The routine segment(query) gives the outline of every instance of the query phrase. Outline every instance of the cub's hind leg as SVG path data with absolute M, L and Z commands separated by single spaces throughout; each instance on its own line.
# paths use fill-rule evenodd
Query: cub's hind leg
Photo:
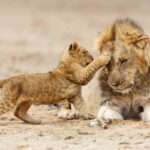
M 19 96 L 20 87 L 15 85 L 11 82 L 9 82 L 5 84 L 1 87 L 1 84 L 0 86 L 1 90 L 0 88 L 0 115 L 1 115 L 9 111 L 13 111 L 13 110 L 15 107 L 17 100 Z M 3 81 L 0 81 L 0 85 L 1 83 Z
M 32 104 L 32 102 L 30 101 L 21 101 L 17 106 L 15 110 L 15 111 L 14 115 L 20 119 L 27 123 L 35 124 L 39 124 L 42 122 L 40 120 L 36 120 L 31 117 L 31 116 L 27 114 L 27 112 L 31 106 Z

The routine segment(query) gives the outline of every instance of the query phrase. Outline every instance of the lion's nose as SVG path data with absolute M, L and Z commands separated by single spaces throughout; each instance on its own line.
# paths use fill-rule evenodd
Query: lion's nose
M 141 113 L 145 110 L 144 109 L 143 106 L 139 106 L 138 108 L 138 112 Z
M 120 78 L 120 75 L 119 77 L 117 73 L 113 73 L 110 77 L 109 75 L 108 82 L 108 84 L 112 87 L 116 87 L 120 86 L 123 82 L 123 80 L 124 79 Z

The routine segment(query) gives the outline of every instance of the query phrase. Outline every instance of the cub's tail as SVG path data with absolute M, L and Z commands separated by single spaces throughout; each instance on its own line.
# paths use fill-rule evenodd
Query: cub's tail
M 2 115 L 2 114 L 14 109 L 15 105 L 15 104 L 9 97 L 2 95 L 0 95 L 0 115 Z M 3 88 L 4 84 L 9 80 L 7 79 L 5 80 L 0 80 L 0 88 Z
M 14 109 L 15 105 L 15 104 L 10 101 L 6 100 L 1 100 L 0 98 L 0 115 L 1 115 L 5 113 Z

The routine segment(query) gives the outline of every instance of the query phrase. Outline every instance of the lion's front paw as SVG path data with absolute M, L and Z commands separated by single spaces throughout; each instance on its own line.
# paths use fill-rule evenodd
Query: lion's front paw
M 96 117 L 92 114 L 88 113 L 84 114 L 80 114 L 80 118 L 84 119 L 85 120 L 90 120 L 95 118 Z
M 98 125 L 102 126 L 103 128 L 107 128 L 107 125 L 113 121 L 114 120 L 123 120 L 123 116 L 118 112 L 112 109 L 111 107 L 107 106 L 101 106 L 101 107 L 97 115 L 97 119 L 96 120 Z
M 148 104 L 149 105 L 145 105 L 143 109 L 143 112 L 140 113 L 140 116 L 142 120 L 146 122 L 150 122 L 150 105 Z

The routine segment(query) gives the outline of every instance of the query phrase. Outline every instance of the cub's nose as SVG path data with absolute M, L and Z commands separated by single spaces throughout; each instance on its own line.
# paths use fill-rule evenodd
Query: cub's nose
M 95 58 L 91 57 L 91 61 L 95 60 L 93 59 Z

